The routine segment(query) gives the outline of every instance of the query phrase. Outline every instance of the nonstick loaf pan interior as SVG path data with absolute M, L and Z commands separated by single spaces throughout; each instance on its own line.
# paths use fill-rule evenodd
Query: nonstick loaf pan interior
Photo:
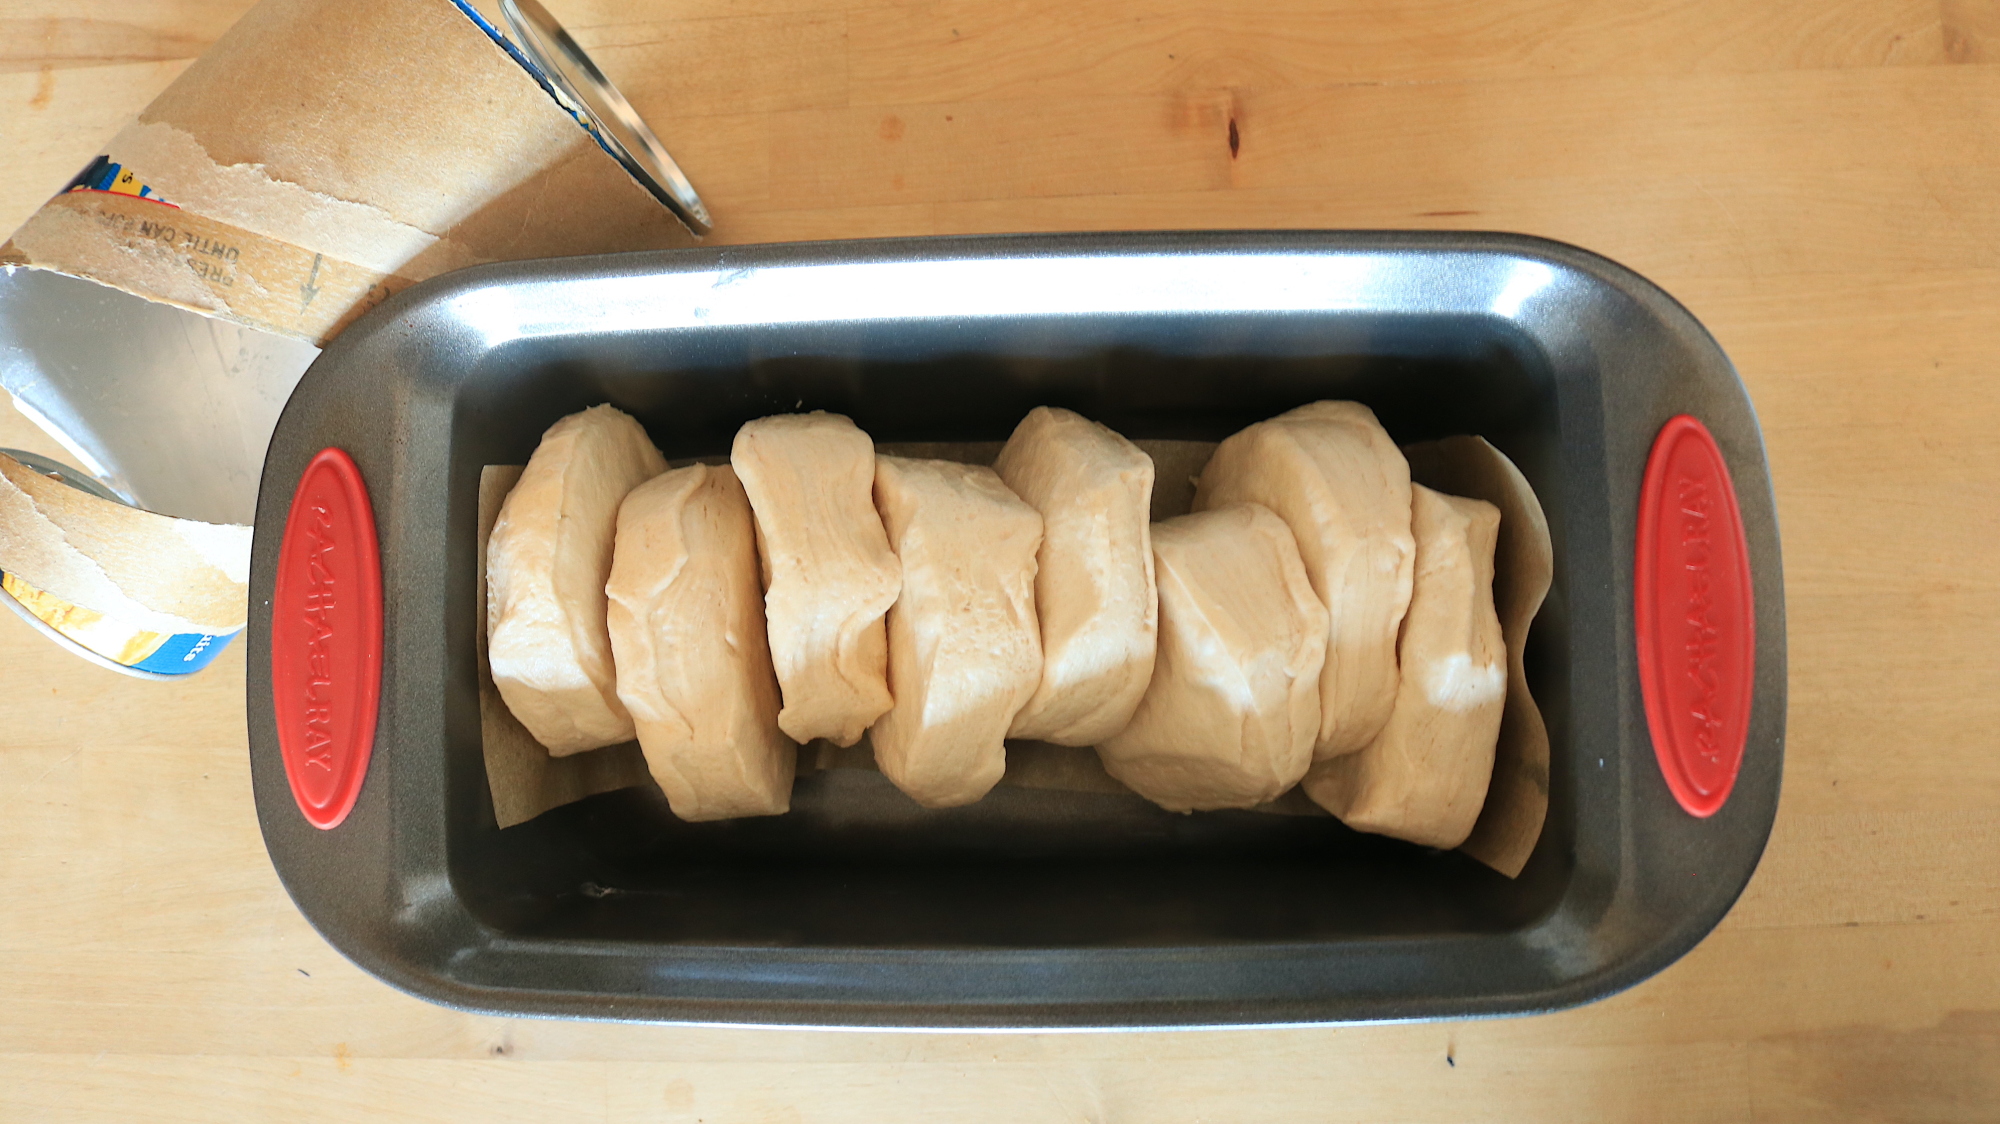
M 1288 232 L 969 238 L 694 250 L 480 267 L 413 287 L 346 331 L 308 372 L 281 420 L 265 468 L 255 555 L 248 705 L 257 801 L 272 859 L 302 911 L 337 948 L 385 980 L 442 1003 L 497 1012 L 726 1023 L 1014 1028 L 1263 1024 L 1525 1012 L 1589 1001 L 1659 971 L 1713 928 L 1752 873 L 1776 809 L 1784 733 L 1784 629 L 1777 533 L 1761 439 L 1744 390 L 1718 346 L 1682 307 L 1635 274 L 1579 249 L 1512 235 Z M 523 463 L 549 423 L 599 401 L 633 413 L 670 458 L 721 455 L 744 420 L 797 409 L 845 412 L 879 441 L 1001 441 L 1033 405 L 1065 405 L 1133 437 L 1218 440 L 1244 425 L 1323 397 L 1367 402 L 1399 442 L 1480 433 L 1519 464 L 1546 508 L 1556 552 L 1555 585 L 1531 635 L 1526 664 L 1552 739 L 1549 820 L 1529 866 L 1512 881 L 1464 856 L 1355 833 L 1331 819 L 1228 812 L 1178 816 L 1123 797 L 1002 787 L 968 808 L 925 812 L 865 770 L 804 775 L 785 817 L 693 825 L 674 820 L 658 792 L 632 788 L 585 799 L 504 831 L 496 829 L 480 751 L 475 638 L 476 495 L 482 466 Z M 1655 764 L 1636 678 L 1631 601 L 1635 507 L 1652 435 L 1682 412 L 1700 417 L 1723 450 L 1743 514 L 1756 596 L 1756 693 L 1742 773 L 1721 812 L 1700 820 L 1678 808 Z M 369 771 L 351 815 L 330 831 L 308 825 L 285 782 L 271 704 L 272 569 L 295 484 L 313 456 L 332 446 L 350 454 L 369 492 L 379 536 L 384 610 L 381 704 Z

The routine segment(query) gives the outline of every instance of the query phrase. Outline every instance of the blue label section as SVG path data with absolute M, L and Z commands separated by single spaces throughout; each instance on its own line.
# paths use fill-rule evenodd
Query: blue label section
M 120 165 L 110 161 L 107 155 L 99 155 L 65 187 L 64 191 L 83 189 L 108 191 L 121 169 Z
M 136 670 L 169 675 L 188 674 L 204 668 L 239 634 L 241 630 L 221 635 L 203 634 L 178 634 L 167 638 L 155 652 L 139 663 L 132 665 Z

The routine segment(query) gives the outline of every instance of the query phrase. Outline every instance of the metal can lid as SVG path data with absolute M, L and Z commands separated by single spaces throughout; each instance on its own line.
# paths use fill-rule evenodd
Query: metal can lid
M 537 68 L 594 124 L 599 138 L 628 171 L 699 236 L 712 230 L 712 217 L 692 184 L 636 110 L 560 24 L 537 0 L 501 0 L 501 9 L 512 33 Z

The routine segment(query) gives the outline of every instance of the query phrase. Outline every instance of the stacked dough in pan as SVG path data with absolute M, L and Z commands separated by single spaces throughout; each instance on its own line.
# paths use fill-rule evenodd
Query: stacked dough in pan
M 636 738 L 676 814 L 692 820 L 781 813 L 788 808 L 797 743 L 819 738 L 850 746 L 868 731 L 882 773 L 923 806 L 946 807 L 979 800 L 1005 773 L 1008 737 L 1096 747 L 1108 771 L 1136 792 L 1173 811 L 1255 807 L 1296 786 L 1355 828 L 1451 848 L 1472 830 L 1490 778 L 1507 671 L 1491 589 L 1498 509 L 1412 485 L 1403 455 L 1364 405 L 1321 401 L 1250 427 L 1223 442 L 1201 475 L 1191 514 L 1152 525 L 1153 462 L 1126 438 L 1069 411 L 1040 407 L 1023 420 L 992 467 L 884 456 L 847 417 L 825 413 L 765 417 L 742 427 L 727 466 L 667 467 L 636 422 L 608 406 L 589 409 L 552 426 L 504 506 L 489 544 L 489 643 L 494 680 L 510 709 L 553 754 L 571 753 Z

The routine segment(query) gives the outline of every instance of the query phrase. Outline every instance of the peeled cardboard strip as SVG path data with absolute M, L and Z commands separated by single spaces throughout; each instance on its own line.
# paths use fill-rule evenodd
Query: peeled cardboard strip
M 99 498 L 43 475 L 9 457 L 0 454 L 0 556 L 6 572 L 38 590 L 73 604 L 157 633 L 231 633 L 245 626 L 251 528 L 175 519 Z
M 260 328 L 318 342 L 337 334 L 345 325 L 415 279 L 369 268 L 195 213 L 132 196 L 100 192 L 70 192 L 54 197 L 0 249 L 0 261 L 47 267 L 111 285 L 161 303 L 244 322 Z

